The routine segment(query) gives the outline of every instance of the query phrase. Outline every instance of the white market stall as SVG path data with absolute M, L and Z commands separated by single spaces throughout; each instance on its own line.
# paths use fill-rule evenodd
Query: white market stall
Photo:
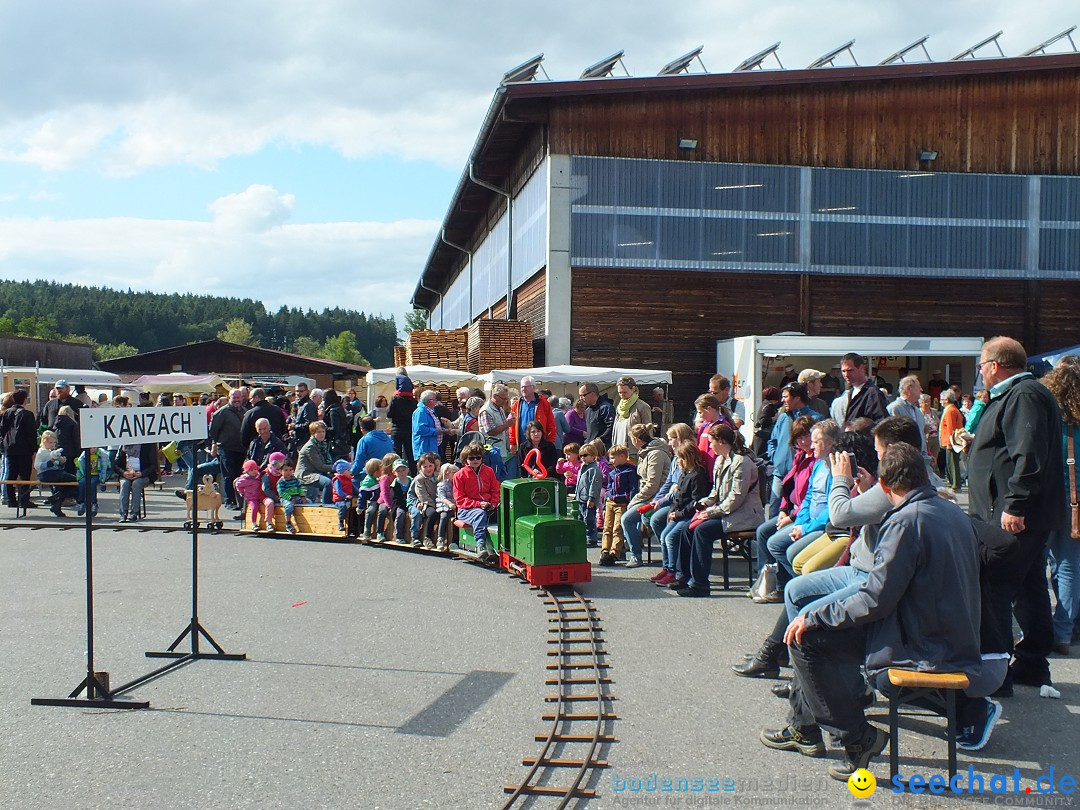
M 48 397 L 48 390 L 43 387 L 52 388 L 61 378 L 73 386 L 85 387 L 88 392 L 95 393 L 99 390 L 118 392 L 122 385 L 121 376 L 109 372 L 92 369 L 69 369 L 34 366 L 11 366 L 0 363 L 0 375 L 4 392 L 10 392 L 22 387 L 30 392 L 31 398 L 27 406 L 31 410 L 36 410 Z
M 455 388 L 464 386 L 475 387 L 480 386 L 480 380 L 472 373 L 423 365 L 405 366 L 407 374 L 413 382 L 417 394 L 421 388 L 443 385 Z M 375 399 L 379 396 L 383 396 L 389 399 L 395 391 L 395 379 L 398 374 L 398 366 L 370 370 L 367 374 L 367 405 L 369 413 L 373 411 Z
M 167 374 L 153 375 L 144 375 L 129 383 L 128 388 L 153 394 L 168 393 L 197 394 L 206 393 L 213 393 L 225 387 L 224 380 L 217 374 L 195 375 L 177 372 Z
M 499 368 L 481 376 L 486 391 L 490 392 L 492 385 L 497 382 L 502 382 L 513 388 L 518 388 L 521 378 L 531 375 L 539 388 L 550 389 L 558 396 L 576 400 L 579 386 L 584 383 L 593 382 L 614 400 L 617 396 L 616 385 L 619 378 L 625 376 L 633 377 L 639 389 L 639 396 L 648 401 L 650 388 L 657 386 L 669 386 L 673 380 L 670 370 L 569 365 L 555 365 L 543 367 L 503 370 Z
M 736 398 L 744 401 L 747 417 L 742 430 L 748 441 L 752 441 L 756 415 L 761 406 L 761 392 L 765 387 L 778 384 L 787 365 L 792 365 L 796 371 L 810 367 L 828 374 L 846 352 L 857 352 L 867 358 L 870 368 L 879 369 L 879 375 L 895 386 L 902 368 L 921 377 L 925 388 L 932 371 L 942 369 L 948 381 L 957 383 L 971 391 L 977 373 L 976 364 L 983 342 L 982 337 L 881 337 L 859 336 L 809 336 L 798 333 L 781 333 L 768 336 L 747 336 L 717 341 L 717 371 L 732 379 Z

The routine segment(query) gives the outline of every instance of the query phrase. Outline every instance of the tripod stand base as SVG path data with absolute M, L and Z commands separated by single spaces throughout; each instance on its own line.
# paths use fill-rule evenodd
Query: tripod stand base
M 31 700 L 31 705 L 44 706 L 79 707 L 106 709 L 146 709 L 150 706 L 149 702 L 120 700 L 110 698 L 100 699 L 60 698 L 36 698 Z
M 194 616 L 188 625 L 165 651 L 148 651 L 144 655 L 149 658 L 182 658 L 220 660 L 246 660 L 246 654 L 227 654 L 224 650 L 202 626 Z M 191 652 L 180 652 L 176 649 L 186 637 L 191 639 Z M 205 639 L 212 647 L 215 652 L 202 652 L 199 648 L 200 638 Z
M 145 653 L 145 657 L 150 658 L 184 658 L 218 660 L 247 660 L 246 654 L 208 653 L 201 652 L 197 653 L 172 651 L 153 652 L 149 651 Z

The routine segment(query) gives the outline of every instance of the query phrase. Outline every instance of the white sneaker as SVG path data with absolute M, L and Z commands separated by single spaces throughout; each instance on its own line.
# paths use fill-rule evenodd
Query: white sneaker
M 630 556 L 626 564 L 625 568 L 636 568 L 642 566 L 642 562 L 636 557 Z

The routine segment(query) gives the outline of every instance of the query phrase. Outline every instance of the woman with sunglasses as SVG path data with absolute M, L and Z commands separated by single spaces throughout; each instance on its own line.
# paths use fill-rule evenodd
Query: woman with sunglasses
M 458 507 L 458 518 L 472 529 L 476 542 L 476 552 L 481 562 L 498 561 L 498 552 L 488 549 L 491 544 L 487 526 L 496 516 L 499 503 L 499 483 L 492 469 L 484 463 L 484 446 L 478 442 L 473 442 L 465 447 L 461 453 L 462 467 L 453 477 L 453 487 L 454 499 Z

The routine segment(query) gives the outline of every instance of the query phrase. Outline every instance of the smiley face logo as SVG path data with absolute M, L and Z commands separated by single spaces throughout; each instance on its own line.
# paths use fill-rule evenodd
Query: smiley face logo
M 857 798 L 868 798 L 876 791 L 876 779 L 874 775 L 866 769 L 860 768 L 850 775 L 848 781 L 849 792 Z

